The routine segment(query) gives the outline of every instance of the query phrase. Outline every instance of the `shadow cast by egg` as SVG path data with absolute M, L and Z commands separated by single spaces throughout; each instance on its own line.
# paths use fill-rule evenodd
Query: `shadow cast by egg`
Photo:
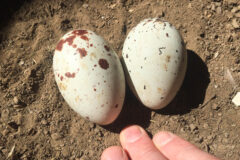
M 162 109 L 155 112 L 166 115 L 181 115 L 185 114 L 189 112 L 193 109 L 198 107 L 199 105 L 203 103 L 205 96 L 206 90 L 210 82 L 209 74 L 208 69 L 204 62 L 202 60 L 195 52 L 191 50 L 187 50 L 188 60 L 188 64 L 186 73 L 185 78 L 181 87 L 179 91 L 174 99 L 169 105 Z
M 150 124 L 151 114 L 151 110 L 144 106 L 135 96 L 131 91 L 129 87 L 126 84 L 126 91 L 125 102 L 123 106 L 122 110 L 119 116 L 118 117 L 113 123 L 106 126 L 101 126 L 104 128 L 109 131 L 116 133 L 120 133 L 121 130 L 130 125 L 136 124 L 144 128 L 147 128 Z

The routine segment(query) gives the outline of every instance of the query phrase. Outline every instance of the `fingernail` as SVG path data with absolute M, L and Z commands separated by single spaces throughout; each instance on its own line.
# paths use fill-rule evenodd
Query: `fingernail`
M 157 141 L 155 141 L 157 146 L 162 147 L 169 143 L 173 138 L 174 136 L 172 133 L 168 132 L 161 132 L 163 133 L 159 133 L 159 134 L 156 138 L 155 140 Z
M 122 131 L 122 133 L 121 133 L 123 138 L 125 142 L 130 143 L 136 142 L 143 134 L 143 131 L 140 127 L 136 126 L 132 126 L 130 127 L 129 127 Z

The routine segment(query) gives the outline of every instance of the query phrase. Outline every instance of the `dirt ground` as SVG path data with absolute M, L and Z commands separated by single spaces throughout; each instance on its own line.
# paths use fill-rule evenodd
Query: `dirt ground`
M 175 133 L 195 144 L 200 148 L 223 159 L 239 160 L 240 156 L 240 108 L 235 106 L 231 101 L 238 90 L 240 92 L 240 0 L 115 0 L 111 1 L 105 0 L 74 1 L 60 0 L 16 0 L 8 1 L 2 0 L 0 6 L 0 122 L 0 159 L 29 160 L 33 159 L 54 160 L 63 159 L 98 160 L 104 149 L 112 145 L 119 145 L 119 133 L 121 129 L 131 124 L 138 124 L 145 128 L 151 136 L 160 130 L 167 130 Z M 106 126 L 100 126 L 84 120 L 66 104 L 57 87 L 53 76 L 52 61 L 54 50 L 58 41 L 67 31 L 80 28 L 94 31 L 106 39 L 120 56 L 124 40 L 128 32 L 142 20 L 151 17 L 160 17 L 170 22 L 178 28 L 182 35 L 186 44 L 188 55 L 188 67 L 186 76 L 182 87 L 175 99 L 164 110 L 154 111 L 145 108 L 127 88 L 124 107 L 119 117 L 113 124 Z

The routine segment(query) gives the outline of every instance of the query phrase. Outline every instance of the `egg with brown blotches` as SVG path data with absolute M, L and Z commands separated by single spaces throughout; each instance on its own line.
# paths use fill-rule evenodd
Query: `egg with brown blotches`
M 117 54 L 103 38 L 90 30 L 73 30 L 64 35 L 57 44 L 53 59 L 53 68 L 56 82 L 63 97 L 70 107 L 84 118 L 96 123 L 103 125 L 112 123 L 118 116 L 122 108 L 125 95 L 125 79 L 121 63 Z
M 146 106 L 152 109 L 160 109 L 168 105 L 173 99 L 177 93 L 181 86 L 184 79 L 187 65 L 187 55 L 185 47 L 183 40 L 181 36 L 174 26 L 169 23 L 158 18 L 150 18 L 142 21 L 135 27 L 130 31 L 124 43 L 123 48 L 122 54 L 124 67 L 126 75 L 126 78 L 131 89 L 141 102 Z

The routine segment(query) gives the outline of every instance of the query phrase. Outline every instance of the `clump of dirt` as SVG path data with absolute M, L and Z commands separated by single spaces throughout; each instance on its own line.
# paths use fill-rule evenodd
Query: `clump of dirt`
M 34 0 L 16 1 L 1 1 L 0 32 L 0 159 L 6 159 L 12 150 L 11 159 L 33 159 L 98 159 L 104 149 L 112 145 L 119 145 L 118 136 L 121 129 L 130 124 L 138 124 L 145 128 L 151 135 L 160 130 L 167 130 L 175 133 L 195 144 L 202 149 L 223 159 L 239 159 L 240 141 L 239 135 L 240 131 L 240 110 L 231 103 L 232 98 L 240 88 L 240 2 L 236 0 L 207 0 L 203 1 L 193 0 L 170 1 L 158 0 L 133 0 L 95 1 L 91 0 L 73 1 L 62 0 L 54 1 Z M 179 29 L 184 39 L 188 52 L 188 67 L 187 74 L 180 92 L 169 106 L 159 111 L 153 111 L 146 108 L 127 90 L 126 101 L 120 116 L 114 124 L 103 127 L 84 120 L 71 109 L 62 98 L 55 83 L 52 68 L 52 59 L 54 50 L 59 39 L 68 31 L 79 28 L 92 30 L 105 38 L 120 56 L 122 50 L 122 46 L 128 32 L 142 20 L 151 17 L 160 17 L 170 22 Z

